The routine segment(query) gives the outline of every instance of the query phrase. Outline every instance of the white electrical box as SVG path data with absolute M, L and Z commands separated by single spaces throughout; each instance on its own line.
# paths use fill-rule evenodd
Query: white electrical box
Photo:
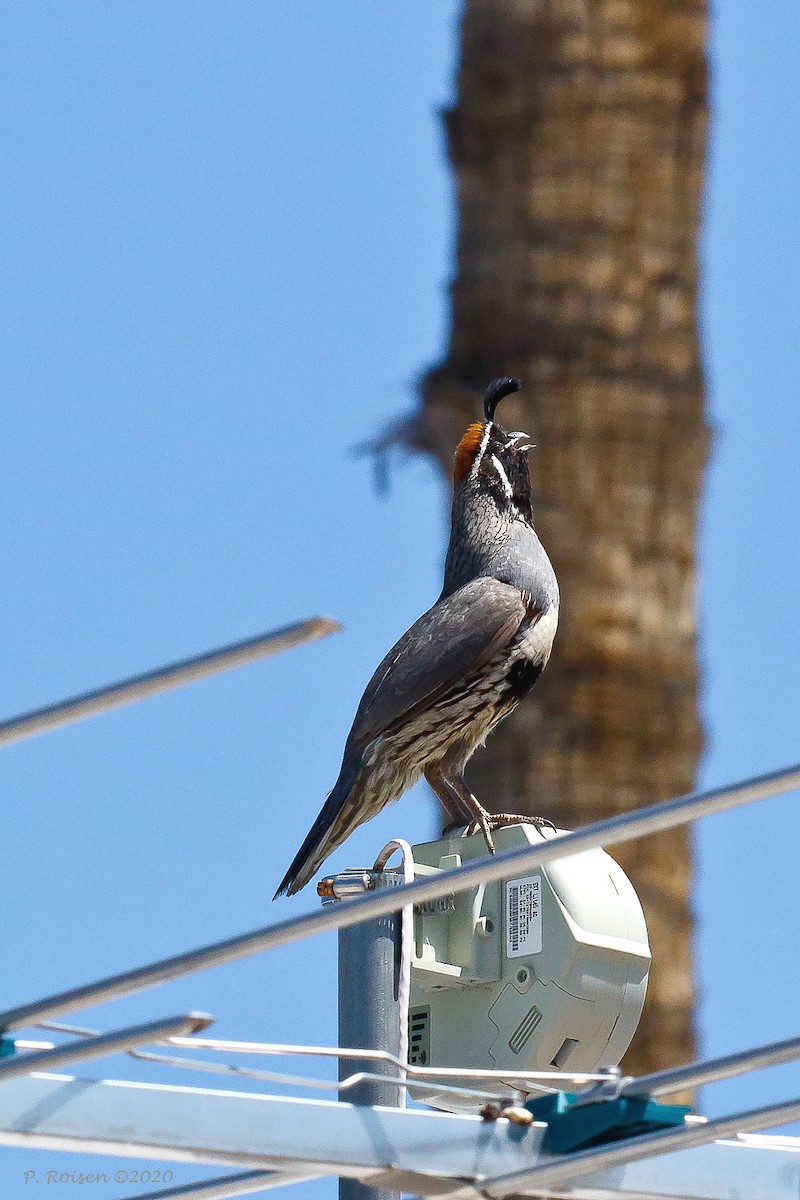
M 589 1071 L 618 1064 L 637 1028 L 644 1002 L 650 959 L 645 919 L 636 892 L 618 864 L 600 848 L 562 858 L 538 869 L 415 907 L 415 950 L 412 958 L 409 1062 L 416 1065 L 489 1069 Z M 487 853 L 483 836 L 454 836 L 413 847 L 415 877 L 453 868 Z M 521 848 L 558 835 L 551 830 L 524 823 L 498 830 L 493 834 L 497 851 Z M 433 1082 L 428 1095 L 415 1090 L 415 1098 L 436 1107 L 453 1111 L 476 1110 L 482 1103 L 437 1092 Z M 487 1085 L 484 1079 L 475 1088 L 507 1095 L 510 1085 Z

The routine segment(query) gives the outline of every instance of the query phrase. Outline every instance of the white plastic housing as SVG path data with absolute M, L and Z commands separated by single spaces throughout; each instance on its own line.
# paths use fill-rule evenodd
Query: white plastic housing
M 502 883 L 488 884 L 423 907 L 415 916 L 415 953 L 412 964 L 410 1061 L 419 1065 L 521 1070 L 587 1071 L 618 1064 L 634 1035 L 644 1003 L 650 957 L 644 914 L 632 885 L 617 863 L 600 848 L 565 858 Z M 416 876 L 459 865 L 487 853 L 482 835 L 456 836 L 413 847 Z M 497 851 L 521 847 L 557 835 L 530 825 L 516 825 L 495 832 Z M 430 1094 L 414 1096 L 436 1107 L 454 1111 L 475 1110 L 481 1102 L 436 1093 L 433 1085 Z M 508 1086 L 479 1083 L 475 1087 L 508 1095 Z

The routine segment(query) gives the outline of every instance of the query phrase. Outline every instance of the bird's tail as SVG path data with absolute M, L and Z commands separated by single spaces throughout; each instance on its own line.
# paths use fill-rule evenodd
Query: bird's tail
M 294 895 L 308 883 L 328 856 L 343 843 L 363 817 L 359 814 L 357 805 L 353 804 L 351 794 L 357 772 L 345 772 L 344 765 L 338 780 L 286 873 L 273 898 L 283 894 Z

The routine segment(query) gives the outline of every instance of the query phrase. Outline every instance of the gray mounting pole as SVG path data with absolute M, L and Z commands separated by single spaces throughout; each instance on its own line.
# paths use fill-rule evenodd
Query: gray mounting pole
M 340 1047 L 386 1050 L 395 1055 L 399 1055 L 400 1043 L 399 1010 L 397 989 L 399 970 L 399 914 L 390 914 L 338 931 L 338 1038 Z M 366 1081 L 351 1089 L 346 1098 L 356 1105 L 398 1106 L 398 1085 Z M 339 1200 L 400 1200 L 400 1193 L 389 1189 L 368 1187 L 356 1179 L 339 1178 Z M 360 1071 L 397 1076 L 397 1069 L 394 1065 L 362 1060 L 339 1059 L 339 1079 Z M 382 872 L 371 875 L 375 888 L 391 886 L 402 883 L 402 877 Z

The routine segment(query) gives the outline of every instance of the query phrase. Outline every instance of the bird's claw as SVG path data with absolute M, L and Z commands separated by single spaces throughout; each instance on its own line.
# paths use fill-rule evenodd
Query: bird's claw
M 531 816 L 516 814 L 500 813 L 502 814 L 491 814 L 491 820 L 496 823 L 492 827 L 497 828 L 515 824 L 532 824 L 538 828 L 545 826 L 550 828 L 556 833 L 557 827 L 550 819 L 539 816 Z
M 496 851 L 491 833 L 493 816 L 486 811 L 481 809 L 476 817 L 466 830 L 466 835 L 470 836 L 480 832 L 483 836 L 490 854 L 494 854 Z
M 482 833 L 486 842 L 489 853 L 495 854 L 495 847 L 491 834 L 492 830 L 518 824 L 532 824 L 538 828 L 545 826 L 550 827 L 553 831 L 557 831 L 557 826 L 550 820 L 543 817 L 504 813 L 491 813 L 483 811 L 481 815 L 474 820 L 467 829 L 467 836 Z

